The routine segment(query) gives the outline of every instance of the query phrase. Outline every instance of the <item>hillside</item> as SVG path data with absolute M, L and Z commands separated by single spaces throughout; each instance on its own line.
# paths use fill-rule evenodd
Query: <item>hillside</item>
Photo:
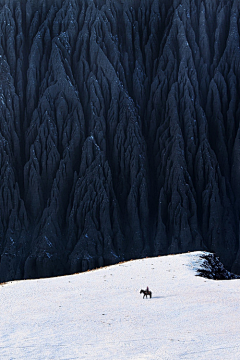
M 0 360 L 30 360 L 54 359 L 63 360 L 77 359 L 90 360 L 94 359 L 109 360 L 115 359 L 124 360 L 128 359 L 193 360 L 239 359 L 240 351 L 239 347 L 240 333 L 239 314 L 240 280 L 216 281 L 194 276 L 202 266 L 201 252 L 135 260 L 84 273 L 55 278 L 17 281 L 0 286 L 0 301 L 1 305 L 0 320 Z M 143 299 L 138 290 L 149 286 L 153 293 L 153 298 Z
M 239 189 L 240 139 L 239 125 L 240 113 L 240 55 L 239 46 L 240 2 L 236 0 L 52 0 L 0 0 L 0 257 L 0 281 L 53 276 L 73 273 L 134 258 L 197 250 L 209 250 L 217 253 L 226 268 L 240 274 L 239 225 L 240 193 Z

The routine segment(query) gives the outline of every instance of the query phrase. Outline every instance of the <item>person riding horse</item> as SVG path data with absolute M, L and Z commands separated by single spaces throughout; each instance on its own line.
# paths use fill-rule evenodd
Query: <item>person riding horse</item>
M 141 289 L 140 291 L 140 295 L 141 293 L 145 294 L 143 296 L 143 298 L 146 297 L 146 299 L 149 294 L 150 298 L 152 297 L 152 293 L 149 289 L 149 288 L 148 286 L 146 290 Z

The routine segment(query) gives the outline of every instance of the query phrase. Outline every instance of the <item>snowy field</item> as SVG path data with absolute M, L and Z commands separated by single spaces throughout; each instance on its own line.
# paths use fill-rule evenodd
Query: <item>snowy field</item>
M 201 267 L 200 251 L 185 254 L 143 259 L 124 263 L 84 273 L 56 278 L 10 282 L 0 286 L 0 359 L 34 360 L 57 359 L 75 359 L 124 360 L 128 359 L 175 360 L 185 359 L 210 360 L 240 360 L 240 280 L 218 281 L 210 280 L 195 276 L 197 268 Z M 138 291 L 149 286 L 153 293 L 152 299 L 143 299 Z

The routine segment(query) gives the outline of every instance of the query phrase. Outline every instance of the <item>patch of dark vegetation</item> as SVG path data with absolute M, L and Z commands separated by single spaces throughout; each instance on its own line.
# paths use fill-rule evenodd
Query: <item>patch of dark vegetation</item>
M 205 259 L 202 265 L 202 268 L 198 270 L 198 272 L 197 276 L 205 277 L 206 278 L 216 280 L 222 280 L 239 279 L 240 277 L 240 276 L 230 272 L 224 268 L 224 267 L 219 258 L 214 253 L 210 253 L 212 254 L 203 255 L 199 258 Z

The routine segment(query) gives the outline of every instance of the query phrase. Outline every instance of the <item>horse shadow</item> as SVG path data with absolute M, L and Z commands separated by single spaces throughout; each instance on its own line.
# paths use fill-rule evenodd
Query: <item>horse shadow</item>
M 169 295 L 167 296 L 152 296 L 152 299 L 161 299 L 175 296 L 177 295 Z
M 164 298 L 164 296 L 152 296 L 152 299 L 156 298 L 154 299 Z

